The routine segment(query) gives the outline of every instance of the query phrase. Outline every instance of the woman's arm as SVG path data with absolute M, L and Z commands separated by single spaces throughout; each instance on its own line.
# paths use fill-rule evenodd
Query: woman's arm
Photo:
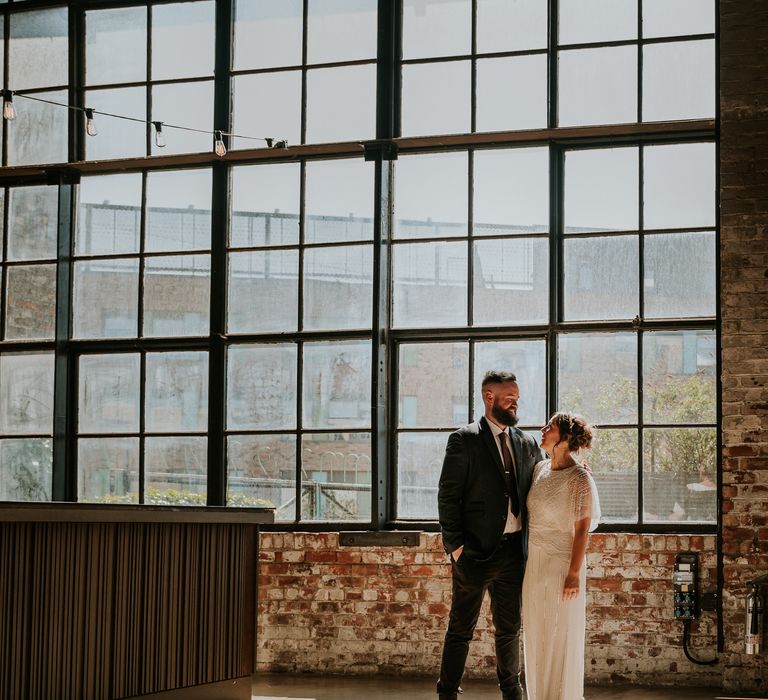
M 574 525 L 574 538 L 572 546 L 571 558 L 568 573 L 565 579 L 562 597 L 564 601 L 576 598 L 579 592 L 579 575 L 585 556 L 587 547 L 590 521 L 590 517 L 586 517 L 576 521 Z

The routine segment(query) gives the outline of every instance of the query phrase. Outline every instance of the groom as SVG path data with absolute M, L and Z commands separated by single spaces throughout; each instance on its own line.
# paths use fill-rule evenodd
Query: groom
M 503 700 L 523 700 L 523 691 L 520 682 L 519 638 L 521 622 L 521 591 L 527 547 L 526 534 L 526 501 L 534 465 L 544 457 L 533 438 L 516 428 L 519 391 L 516 377 L 512 372 L 488 371 L 483 378 L 482 395 L 485 412 L 480 420 L 456 431 L 449 436 L 439 483 L 438 509 L 444 547 L 450 557 L 452 570 L 452 602 L 448 627 L 445 638 L 437 690 L 440 700 L 456 700 L 471 640 L 478 618 L 485 590 L 489 591 L 495 633 L 497 672 Z

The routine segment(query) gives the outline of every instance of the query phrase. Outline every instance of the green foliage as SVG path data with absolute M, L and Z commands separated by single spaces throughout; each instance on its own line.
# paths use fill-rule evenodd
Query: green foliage
M 178 489 L 161 489 L 157 487 L 147 487 L 146 492 L 145 503 L 149 505 L 188 506 L 206 506 L 206 495 Z M 273 503 L 264 499 L 254 497 L 238 492 L 229 492 L 227 496 L 227 505 L 234 507 L 248 507 L 271 508 L 275 507 Z M 138 503 L 138 496 L 135 492 L 117 496 L 108 494 L 94 502 L 113 504 Z

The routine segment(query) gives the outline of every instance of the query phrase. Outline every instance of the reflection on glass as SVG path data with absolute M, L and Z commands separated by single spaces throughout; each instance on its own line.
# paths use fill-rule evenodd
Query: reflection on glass
M 51 500 L 52 484 L 52 439 L 2 439 L 0 443 L 0 500 L 7 501 L 41 502 Z
M 716 242 L 714 232 L 647 235 L 644 244 L 645 265 L 644 272 L 644 318 L 694 317 L 714 316 L 716 311 Z
M 86 36 L 86 85 L 132 82 L 146 81 L 147 31 L 147 7 L 125 7 L 112 9 L 85 12 Z
M 643 36 L 647 38 L 653 37 L 715 33 L 715 0 L 676 0 L 672 3 L 667 0 L 642 0 L 643 30 Z
M 471 66 L 470 61 L 451 61 L 446 63 L 403 65 L 402 70 L 402 136 L 408 136 L 455 133 L 469 133 L 471 126 L 470 84 Z
M 145 493 L 144 502 L 149 505 L 176 505 L 205 506 L 207 499 L 207 439 L 203 437 L 148 437 L 145 441 Z
M 80 357 L 79 368 L 79 378 L 78 429 L 80 433 L 124 433 L 137 432 L 139 428 L 139 400 L 140 362 L 138 354 L 121 353 L 110 355 L 84 355 Z
M 589 463 L 597 487 L 602 515 L 601 522 L 637 522 L 638 507 L 638 432 L 634 429 L 608 429 L 602 428 L 596 432 L 592 448 L 585 456 Z
M 66 6 L 53 9 L 19 12 L 10 15 L 10 36 L 8 61 L 9 67 L 9 84 L 13 90 L 59 86 L 65 86 L 68 82 L 68 13 Z M 51 134 L 49 130 L 41 129 L 41 133 Z M 25 109 L 29 104 L 25 101 Z M 67 110 L 63 110 L 66 118 Z
M 75 240 L 75 250 L 77 255 L 103 255 L 138 252 L 141 221 L 142 177 L 141 173 L 83 177 L 78 188 L 79 202 Z
M 29 265 L 8 267 L 7 272 L 5 335 L 7 340 L 18 339 L 53 339 L 55 331 L 56 289 L 56 265 Z
M 402 433 L 398 435 L 397 470 L 398 493 L 397 498 L 397 518 L 438 519 L 437 498 L 438 484 L 449 433 L 445 432 L 437 433 Z
M 558 335 L 558 409 L 580 413 L 592 424 L 618 424 L 637 422 L 637 339 L 635 333 L 576 333 Z
M 38 352 L 21 354 L 11 353 L 0 355 L 0 434 L 7 435 L 42 434 L 51 434 L 53 429 L 53 402 L 54 356 L 52 352 Z
M 458 326 L 467 324 L 467 244 L 463 242 L 453 243 L 435 243 L 401 244 L 393 248 L 393 326 L 398 327 L 424 326 L 433 328 L 444 326 Z
M 546 233 L 549 229 L 549 157 L 547 148 L 516 148 L 500 150 L 478 150 L 474 156 L 473 191 L 474 236 L 509 235 L 519 233 Z
M 301 64 L 302 42 L 303 0 L 236 0 L 234 14 L 234 53 L 233 66 L 234 70 L 253 69 Z
M 621 148 L 569 151 L 565 155 L 565 181 L 564 188 L 565 232 L 570 233 L 629 230 L 637 230 L 639 221 L 638 188 L 639 169 L 638 162 L 638 148 Z
M 638 289 L 639 264 L 638 257 L 638 240 L 636 236 L 613 236 L 566 239 L 564 254 L 564 317 L 568 320 L 619 319 L 634 318 L 638 313 L 639 294 Z
M 375 58 L 377 53 L 377 0 L 336 0 L 330 3 L 325 0 L 308 0 L 307 37 L 308 63 L 320 63 Z
M 510 239 L 497 239 L 475 242 L 473 262 L 473 325 L 505 325 L 546 323 L 549 315 L 549 244 L 547 238 L 514 238 Z
M 227 438 L 227 505 L 237 507 L 274 507 L 275 522 L 293 521 L 297 518 L 296 499 L 296 435 L 269 435 L 232 435 Z
M 73 338 L 107 338 L 136 337 L 138 330 L 138 295 L 139 261 L 135 259 L 126 259 L 90 261 L 77 261 L 74 265 Z
M 94 137 L 85 139 L 86 159 L 91 160 L 137 157 L 146 156 L 146 124 L 111 117 L 104 114 L 97 114 L 93 117 L 99 133 Z M 127 88 L 90 90 L 86 92 L 86 103 L 89 107 L 101 112 L 122 115 L 146 121 L 146 89 L 142 87 L 130 87 Z
M 294 344 L 234 345 L 228 349 L 227 362 L 227 430 L 256 430 L 291 429 L 296 427 L 297 348 Z
M 25 100 L 23 109 L 17 109 L 17 115 L 12 127 L 7 129 L 8 139 L 8 165 L 21 165 L 59 163 L 68 161 L 68 110 L 59 106 L 37 101 Z M 66 91 L 35 93 L 35 97 L 62 104 L 68 104 L 68 95 Z
M 516 0 L 512 3 L 507 0 L 477 0 L 477 51 L 481 53 L 543 49 L 547 48 L 548 21 L 547 12 L 547 0 Z
M 371 436 L 367 433 L 325 433 L 321 434 L 304 434 L 302 441 L 302 483 L 301 520 L 348 521 L 368 521 L 371 517 Z
M 558 55 L 559 71 L 558 113 L 560 126 L 569 126 L 593 124 L 629 123 L 637 121 L 637 48 L 633 46 L 612 47 L 560 51 Z
M 472 7 L 470 0 L 458 0 L 454 2 L 442 2 L 438 0 L 404 0 L 402 22 L 402 58 L 409 59 L 438 56 L 467 55 L 471 50 Z
M 398 427 L 415 428 L 443 428 L 466 424 L 468 417 L 468 388 L 467 384 L 469 357 L 468 343 L 409 343 L 400 345 L 398 366 L 399 372 L 398 388 L 399 392 L 398 417 Z
M 716 463 L 716 428 L 677 428 L 673 429 L 650 429 L 643 432 L 643 474 L 644 520 L 648 522 L 678 521 L 715 523 L 717 510 Z
M 559 44 L 575 44 L 633 39 L 637 37 L 637 0 L 559 0 L 558 13 Z
M 165 155 L 192 152 L 204 152 L 212 150 L 212 136 L 208 133 L 200 133 L 172 128 L 167 125 L 179 125 L 209 132 L 213 130 L 213 81 L 155 85 L 152 89 L 152 119 L 164 122 L 164 132 L 167 145 L 161 149 L 152 141 L 152 155 Z
M 227 328 L 229 333 L 266 332 L 279 332 L 296 330 L 298 321 L 298 252 L 294 250 L 265 250 L 230 254 L 228 270 Z
M 58 186 L 34 186 L 10 189 L 9 198 L 8 249 L 8 260 L 28 260 L 51 259 L 56 258 L 58 218 Z
M 159 5 L 152 6 L 152 80 L 199 77 L 212 75 L 214 68 L 215 21 L 215 1 L 209 0 L 202 2 L 193 2 Z M 172 123 L 186 124 L 186 122 L 167 120 Z
M 145 422 L 146 430 L 150 432 L 201 432 L 207 430 L 208 410 L 208 354 L 204 352 L 163 352 L 146 354 L 146 405 Z
M 371 401 L 371 340 L 358 341 L 305 343 L 303 358 L 303 427 L 308 428 L 366 428 L 370 426 Z
M 179 250 L 184 251 L 210 248 L 211 222 L 212 175 L 210 169 L 196 170 L 152 172 L 147 175 L 146 196 L 146 250 L 154 252 Z
M 139 438 L 86 438 L 78 440 L 78 502 L 121 503 L 129 503 L 134 504 L 139 502 Z
M 236 167 L 232 168 L 232 189 L 230 247 L 244 247 L 268 245 L 288 245 L 298 243 L 300 165 L 291 163 Z
M 398 238 L 425 238 L 467 235 L 467 204 L 468 172 L 466 151 L 401 157 L 395 164 L 395 198 L 394 236 Z

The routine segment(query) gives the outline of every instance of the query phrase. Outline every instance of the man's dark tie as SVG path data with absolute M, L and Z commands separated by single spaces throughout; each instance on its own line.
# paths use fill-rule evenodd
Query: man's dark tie
M 511 511 L 515 517 L 519 517 L 520 509 L 519 497 L 515 472 L 509 444 L 509 434 L 505 431 L 499 434 L 499 438 L 501 443 L 501 450 L 508 489 L 511 501 Z

